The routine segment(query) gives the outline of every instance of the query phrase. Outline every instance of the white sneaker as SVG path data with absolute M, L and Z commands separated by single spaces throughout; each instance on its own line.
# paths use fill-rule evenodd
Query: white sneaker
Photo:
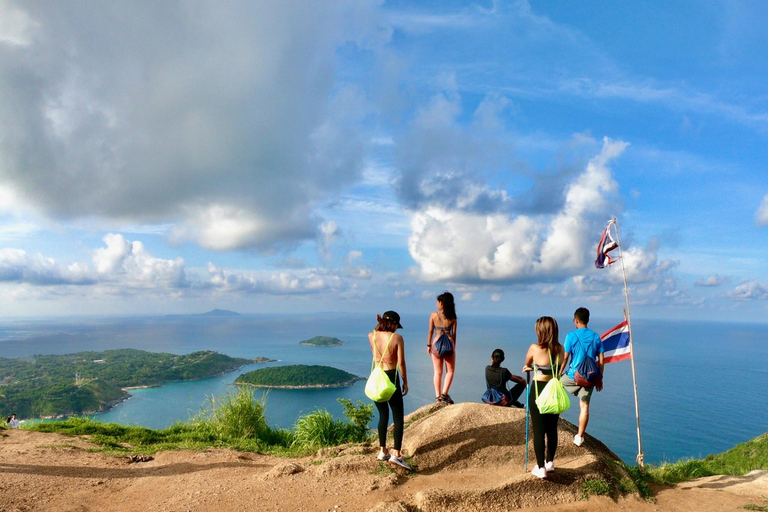
M 385 461 L 389 460 L 390 456 L 389 454 L 386 454 L 382 452 L 379 452 L 378 456 L 377 454 L 377 460 L 381 461 Z
M 574 438 L 573 442 L 576 446 L 580 446 L 582 445 L 584 441 L 584 437 L 577 435 L 575 435 Z
M 531 473 L 535 476 L 541 479 L 542 479 L 546 478 L 547 474 L 547 470 L 544 468 L 537 465 L 532 469 Z
M 393 456 L 388 459 L 388 462 L 394 464 L 403 468 L 407 470 L 411 470 L 410 466 L 408 465 L 403 457 L 397 457 Z
M 545 462 L 545 466 L 544 467 L 547 472 L 554 472 L 555 470 L 554 462 L 552 461 L 547 461 L 549 462 Z

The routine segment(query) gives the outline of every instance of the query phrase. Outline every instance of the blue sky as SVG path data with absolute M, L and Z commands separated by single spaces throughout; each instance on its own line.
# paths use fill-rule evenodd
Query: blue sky
M 564 316 L 584 304 L 600 317 L 620 317 L 623 300 L 620 266 L 598 271 L 593 264 L 596 244 L 608 219 L 618 217 L 634 315 L 646 317 L 761 321 L 768 304 L 768 277 L 763 264 L 768 213 L 768 120 L 766 2 L 678 2 L 660 7 L 642 3 L 526 1 L 470 2 L 222 2 L 160 3 L 48 2 L 0 0 L 0 306 L 3 316 L 201 312 L 216 307 L 246 312 L 384 311 L 427 312 L 444 289 L 455 293 L 460 313 Z

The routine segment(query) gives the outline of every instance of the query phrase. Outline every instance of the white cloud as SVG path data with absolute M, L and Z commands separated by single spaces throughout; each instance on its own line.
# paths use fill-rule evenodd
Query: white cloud
M 43 286 L 76 285 L 84 285 L 93 283 L 93 277 L 89 275 L 88 269 L 78 264 L 67 266 L 58 265 L 52 258 L 48 258 L 41 255 L 30 255 L 24 250 L 9 248 L 0 249 L 0 282 L 12 282 Z
M 768 298 L 768 285 L 752 280 L 741 284 L 737 286 L 731 291 L 726 294 L 729 298 L 738 301 L 763 300 Z
M 468 292 L 461 295 L 461 300 L 464 301 L 469 301 L 473 300 L 474 295 L 472 292 Z
M 551 220 L 544 216 L 534 217 L 522 215 L 514 218 L 498 213 L 484 215 L 432 206 L 417 212 L 412 217 L 409 247 L 411 255 L 419 266 L 421 277 L 426 280 L 483 281 L 526 281 L 539 278 L 561 278 L 583 269 L 588 262 L 589 250 L 601 225 L 611 214 L 618 188 L 607 165 L 625 149 L 626 143 L 605 138 L 601 152 L 590 161 L 583 173 L 575 178 L 566 189 L 565 205 Z
M 768 225 L 768 194 L 763 199 L 755 214 L 755 220 L 758 225 L 763 226 Z
M 210 262 L 207 269 L 208 279 L 198 284 L 200 287 L 209 288 L 223 292 L 238 292 L 277 295 L 313 294 L 332 289 L 338 291 L 342 286 L 342 280 L 335 274 L 318 269 L 311 269 L 291 271 L 262 272 L 250 271 L 231 271 L 220 268 Z
M 400 291 L 395 291 L 393 296 L 397 299 L 404 298 L 408 297 L 412 295 L 412 291 L 410 290 L 404 290 Z
M 381 26 L 375 0 L 304 4 L 300 10 L 291 3 L 262 1 L 225 3 L 210 1 L 144 8 L 137 4 L 94 3 L 84 10 L 63 2 L 43 3 L 2 0 L 0 11 L 0 133 L 0 180 L 12 186 L 21 199 L 47 216 L 58 219 L 110 219 L 116 226 L 131 223 L 178 224 L 175 236 L 220 251 L 247 248 L 266 250 L 317 236 L 321 220 L 313 213 L 318 205 L 361 177 L 364 149 L 370 139 L 361 123 L 372 107 L 360 91 L 336 80 L 337 47 L 350 42 L 367 48 L 382 44 L 390 36 Z
M 497 293 L 493 293 L 492 295 L 491 293 L 490 299 L 495 302 L 497 302 L 501 300 L 501 295 Z
M 695 286 L 710 287 L 714 287 L 721 286 L 725 282 L 724 278 L 715 273 L 706 278 L 704 277 L 700 278 L 695 282 Z

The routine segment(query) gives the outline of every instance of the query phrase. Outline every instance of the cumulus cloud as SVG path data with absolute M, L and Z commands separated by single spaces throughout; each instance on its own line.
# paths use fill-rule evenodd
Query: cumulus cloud
M 412 218 L 409 251 L 419 266 L 421 277 L 427 280 L 479 281 L 529 281 L 535 279 L 560 279 L 583 269 L 588 262 L 596 234 L 616 207 L 618 187 L 607 164 L 623 152 L 628 144 L 606 138 L 600 153 L 589 161 L 585 170 L 567 186 L 563 208 L 554 216 L 510 216 L 503 213 L 484 214 L 436 206 L 430 206 L 415 212 Z
M 725 282 L 724 278 L 715 273 L 706 278 L 704 277 L 700 278 L 695 282 L 695 286 L 708 287 L 714 287 L 721 286 Z
M 753 280 L 741 284 L 737 286 L 732 290 L 726 294 L 730 298 L 737 301 L 763 300 L 768 298 L 768 285 Z
M 755 214 L 755 220 L 758 225 L 763 226 L 768 225 L 768 194 L 763 199 L 760 205 Z
M 0 20 L 0 179 L 11 184 L 22 198 L 47 215 L 58 218 L 106 218 L 121 222 L 177 223 L 176 236 L 219 251 L 254 247 L 262 250 L 316 236 L 320 220 L 313 215 L 315 205 L 360 177 L 365 136 L 360 123 L 369 108 L 360 92 L 336 80 L 336 49 L 347 41 L 367 48 L 385 41 L 389 32 L 378 29 L 374 0 L 303 4 L 299 9 L 291 2 L 197 2 L 193 4 L 147 4 L 89 3 L 87 8 L 73 8 L 69 3 L 2 0 Z
M 32 285 L 40 289 L 70 285 L 92 288 L 94 293 L 112 295 L 127 295 L 142 293 L 147 295 L 194 296 L 212 292 L 220 294 L 229 293 L 279 295 L 305 295 L 328 291 L 343 292 L 347 287 L 344 277 L 355 277 L 361 279 L 371 279 L 371 271 L 366 267 L 359 266 L 340 270 L 318 269 L 302 269 L 271 271 L 250 271 L 228 270 L 209 263 L 205 269 L 188 269 L 183 259 L 164 259 L 153 256 L 140 241 L 129 241 L 121 234 L 108 234 L 103 238 L 104 246 L 93 251 L 92 264 L 77 262 L 67 265 L 41 255 L 31 255 L 20 249 L 0 249 L 0 282 Z

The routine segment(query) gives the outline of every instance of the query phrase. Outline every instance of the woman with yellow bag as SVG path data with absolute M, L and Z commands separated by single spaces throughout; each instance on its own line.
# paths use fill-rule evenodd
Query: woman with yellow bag
M 377 315 L 377 327 L 368 336 L 373 355 L 374 368 L 366 388 L 366 394 L 373 399 L 379 412 L 378 431 L 380 451 L 376 459 L 386 461 L 410 470 L 402 455 L 401 450 L 404 426 L 404 413 L 403 398 L 408 392 L 408 386 L 403 336 L 395 333 L 397 329 L 402 327 L 399 314 L 393 311 L 388 311 L 381 315 Z M 389 411 L 391 407 L 394 424 L 394 447 L 390 455 L 386 446 Z M 382 370 L 388 380 L 387 385 L 394 388 L 394 392 L 383 390 L 386 387 L 374 382 L 377 378 L 375 374 L 379 373 L 379 378 L 384 379 L 378 369 Z M 402 377 L 402 388 L 400 387 L 400 377 Z M 378 392 L 374 389 L 368 388 L 380 388 Z
M 541 317 L 536 321 L 535 328 L 538 342 L 529 347 L 522 372 L 534 372 L 532 384 L 529 391 L 528 403 L 533 430 L 534 450 L 538 464 L 532 469 L 532 474 L 539 478 L 545 478 L 547 473 L 555 470 L 554 459 L 558 441 L 557 427 L 560 413 L 568 408 L 569 400 L 557 377 L 559 366 L 563 358 L 563 346 L 558 342 L 559 332 L 557 323 L 553 317 Z

